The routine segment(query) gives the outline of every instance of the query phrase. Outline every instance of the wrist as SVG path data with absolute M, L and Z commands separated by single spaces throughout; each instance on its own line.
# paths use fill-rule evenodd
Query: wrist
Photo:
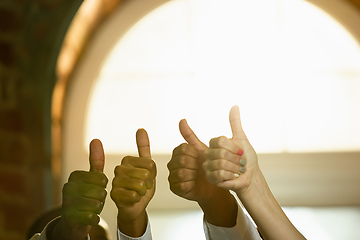
M 258 201 L 265 201 L 265 199 L 269 197 L 269 193 L 271 196 L 272 194 L 267 183 L 265 178 L 260 169 L 259 168 L 253 172 L 251 180 L 249 186 L 244 189 L 242 189 L 235 191 L 235 192 L 239 198 L 242 203 Z M 255 203 L 259 203 L 261 202 L 257 202 Z
M 58 217 L 52 221 L 47 225 L 46 236 L 48 240 L 85 240 L 90 232 L 91 226 L 87 226 L 76 228 L 72 228 L 65 222 L 64 218 L 60 217 Z
M 265 178 L 260 169 L 253 174 L 253 176 L 251 183 L 247 189 L 242 191 L 237 191 L 236 193 L 240 200 L 255 222 L 256 222 L 261 218 L 265 218 L 273 216 L 275 210 L 275 213 L 279 207 L 279 206 L 268 185 Z
M 148 222 L 148 218 L 145 210 L 136 218 L 131 220 L 124 218 L 123 214 L 119 212 L 118 215 L 117 221 L 120 232 L 128 236 L 133 237 L 140 237 L 145 233 L 147 226 Z
M 204 198 L 197 200 L 198 205 L 202 208 L 212 208 L 217 205 L 221 204 L 228 201 L 228 197 L 232 194 L 227 190 L 222 188 L 216 187 L 214 184 L 214 188 L 212 191 L 208 191 L 211 192 L 208 196 Z
M 204 214 L 205 220 L 213 225 L 221 227 L 233 227 L 236 225 L 237 211 L 238 206 L 234 197 L 229 190 L 221 189 L 223 188 L 218 188 L 210 198 L 206 200 L 199 202 L 198 203 Z

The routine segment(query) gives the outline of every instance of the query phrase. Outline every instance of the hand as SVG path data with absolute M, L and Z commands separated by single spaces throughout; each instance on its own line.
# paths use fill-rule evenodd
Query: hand
M 190 127 L 185 119 L 180 121 L 179 126 L 180 131 L 183 137 L 187 142 L 180 145 L 173 150 L 172 157 L 167 166 L 169 170 L 169 175 L 168 179 L 171 191 L 177 195 L 186 199 L 198 202 L 202 202 L 212 198 L 213 194 L 217 189 L 217 187 L 206 180 L 204 170 L 201 168 L 204 161 L 203 153 L 208 147 L 200 141 Z
M 230 109 L 229 119 L 232 131 L 233 137 L 229 139 L 225 137 L 220 137 L 211 139 L 209 149 L 204 152 L 205 160 L 203 167 L 208 181 L 220 187 L 233 190 L 240 194 L 246 191 L 246 190 L 250 185 L 252 181 L 254 173 L 260 171 L 258 164 L 257 154 L 249 142 L 243 130 L 241 123 L 239 110 L 238 106 L 235 106 Z M 244 152 L 241 156 L 237 154 L 240 149 Z M 238 178 L 235 174 L 239 175 Z
M 199 205 L 204 213 L 205 220 L 214 225 L 222 227 L 232 227 L 236 224 L 237 210 L 237 205 L 235 200 L 229 191 L 218 187 L 212 184 L 206 180 L 205 173 L 202 167 L 204 160 L 203 153 L 208 147 L 200 141 L 188 125 L 185 119 L 182 119 L 179 124 L 180 131 L 182 135 L 187 142 L 182 144 L 174 149 L 172 157 L 167 166 L 169 170 L 169 175 L 168 180 L 170 184 L 170 188 L 172 192 L 179 196 L 189 200 L 196 201 Z
M 144 233 L 147 221 L 145 209 L 155 193 L 156 180 L 155 182 L 156 172 L 156 164 L 151 158 L 149 139 L 147 133 L 144 129 L 139 129 L 136 134 L 136 139 L 139 157 L 134 157 L 128 156 L 122 159 L 122 163 L 115 168 L 115 177 L 112 183 L 111 197 L 118 209 L 118 225 L 121 232 L 129 236 L 138 237 Z
M 62 215 L 60 224 L 57 230 L 60 230 L 61 234 L 67 233 L 67 236 L 61 239 L 83 239 L 90 232 L 91 226 L 97 225 L 100 219 L 99 215 L 103 208 L 107 193 L 105 188 L 107 184 L 108 180 L 103 171 L 105 160 L 104 153 L 101 141 L 97 139 L 93 139 L 90 144 L 90 154 L 89 158 L 90 166 L 90 171 L 76 171 L 72 172 L 67 183 L 64 185 L 63 190 Z
M 205 160 L 203 166 L 207 179 L 211 182 L 222 188 L 234 190 L 248 212 L 258 227 L 264 239 L 305 239 L 291 223 L 286 216 L 270 190 L 262 173 L 259 167 L 256 153 L 247 138 L 242 128 L 238 106 L 233 106 L 230 111 L 229 118 L 233 136 L 231 139 L 224 137 L 215 138 L 211 140 L 209 149 L 204 152 Z M 240 159 L 246 160 L 246 164 L 240 164 Z M 240 165 L 244 165 L 244 171 L 239 171 Z M 241 149 L 243 153 L 240 157 L 237 153 Z M 233 174 L 239 174 L 238 178 Z

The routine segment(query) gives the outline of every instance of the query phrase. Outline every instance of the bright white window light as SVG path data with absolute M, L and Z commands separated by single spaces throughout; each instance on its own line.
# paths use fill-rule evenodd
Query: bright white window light
M 329 15 L 317 7 L 305 1 L 297 0 L 212 1 L 204 0 L 173 0 L 159 7 L 144 17 L 122 37 L 109 56 L 93 89 L 89 106 L 84 147 L 93 138 L 101 138 L 108 153 L 127 153 L 136 152 L 135 133 L 138 128 L 145 128 L 149 133 L 153 153 L 170 153 L 174 147 L 184 141 L 178 130 L 178 121 L 185 117 L 199 138 L 206 143 L 213 137 L 224 135 L 232 137 L 227 115 L 232 105 L 239 105 L 245 131 L 257 152 L 308 151 L 348 151 L 360 149 L 360 74 L 360 49 L 357 42 L 348 31 Z

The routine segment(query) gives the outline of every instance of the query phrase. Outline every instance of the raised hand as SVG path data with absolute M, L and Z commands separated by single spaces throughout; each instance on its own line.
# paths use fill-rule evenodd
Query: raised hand
M 168 179 L 171 191 L 177 195 L 188 200 L 196 201 L 202 209 L 205 215 L 205 219 L 214 225 L 228 227 L 235 225 L 236 214 L 237 206 L 232 196 L 228 191 L 218 187 L 206 180 L 205 173 L 202 167 L 204 160 L 203 153 L 208 147 L 200 141 L 184 119 L 180 121 L 179 126 L 180 132 L 187 143 L 183 143 L 174 149 L 172 155 L 171 159 L 167 165 L 169 171 L 169 175 Z
M 115 169 L 115 177 L 112 183 L 111 197 L 118 209 L 118 226 L 121 232 L 132 237 L 140 237 L 145 231 L 147 222 L 147 218 L 145 209 L 155 193 L 156 180 L 155 182 L 156 172 L 156 164 L 151 158 L 149 139 L 147 133 L 144 129 L 139 129 L 136 134 L 136 140 L 139 156 L 137 157 L 128 156 L 122 159 L 121 165 L 118 165 Z
M 89 159 L 90 167 L 90 171 L 76 171 L 72 172 L 67 183 L 63 187 L 62 216 L 61 221 L 53 232 L 51 239 L 84 239 L 89 232 L 90 232 L 91 226 L 97 225 L 100 219 L 99 215 L 103 208 L 105 199 L 107 194 L 106 187 L 108 180 L 103 172 L 105 160 L 102 144 L 97 138 L 91 141 L 89 148 L 90 148 L 90 153 Z
M 284 239 L 305 239 L 290 222 L 282 210 L 272 193 L 259 167 L 256 153 L 250 144 L 242 128 L 238 106 L 234 106 L 230 111 L 229 118 L 233 136 L 231 139 L 224 137 L 215 138 L 211 140 L 209 149 L 204 152 L 205 160 L 203 166 L 207 179 L 211 182 L 222 188 L 234 190 L 248 212 L 257 225 L 264 239 L 275 240 Z
M 233 190 L 241 193 L 246 190 L 251 183 L 254 171 L 259 171 L 257 156 L 253 148 L 249 142 L 243 130 L 241 123 L 239 110 L 238 106 L 235 106 L 230 109 L 229 119 L 232 131 L 233 137 L 229 139 L 223 136 L 211 139 L 209 149 L 204 152 L 204 155 L 206 160 L 203 165 L 206 175 L 208 181 L 220 187 Z
M 217 187 L 208 182 L 205 177 L 202 167 L 202 163 L 204 162 L 203 151 L 207 149 L 207 146 L 200 141 L 188 125 L 186 120 L 184 119 L 180 121 L 179 126 L 180 131 L 183 137 L 187 142 L 180 145 L 173 150 L 172 157 L 167 166 L 169 170 L 169 175 L 168 179 L 170 184 L 171 191 L 177 195 L 186 199 L 196 201 L 198 202 L 210 198 L 212 194 L 212 191 Z

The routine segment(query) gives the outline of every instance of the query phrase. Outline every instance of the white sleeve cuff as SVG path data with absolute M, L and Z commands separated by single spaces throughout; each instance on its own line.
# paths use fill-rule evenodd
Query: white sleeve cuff
M 147 216 L 147 224 L 145 232 L 141 237 L 131 237 L 126 235 L 121 232 L 119 228 L 117 228 L 118 238 L 118 240 L 152 240 L 152 236 L 150 222 L 149 218 Z
M 48 223 L 47 224 L 42 231 L 41 234 L 36 234 L 29 240 L 47 240 L 47 231 L 49 227 L 49 225 L 56 224 L 60 219 L 60 217 L 56 217 L 58 218 L 55 218 Z
M 229 228 L 216 226 L 209 223 L 204 219 L 203 223 L 205 235 L 207 240 L 261 240 L 258 232 L 255 226 L 249 218 L 244 212 L 238 203 L 238 211 L 236 223 L 234 227 Z

